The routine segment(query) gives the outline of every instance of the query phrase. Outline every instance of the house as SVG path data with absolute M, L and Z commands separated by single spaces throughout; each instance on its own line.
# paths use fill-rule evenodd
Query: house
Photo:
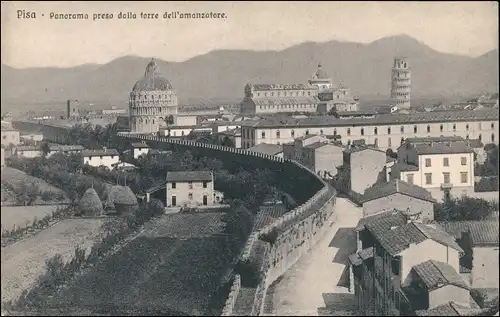
M 26 135 L 21 135 L 20 138 L 22 142 L 26 145 L 36 145 L 40 144 L 41 141 L 43 141 L 43 134 L 30 134 Z
M 84 149 L 84 147 L 80 145 L 66 145 L 54 144 L 50 144 L 49 147 L 49 152 L 47 153 L 47 157 L 49 157 L 57 153 L 61 153 L 66 155 L 73 154 L 81 153 Z
M 465 250 L 466 254 L 462 259 L 461 267 L 465 268 L 465 272 L 470 272 L 470 283 L 473 288 L 499 288 L 499 225 L 498 221 L 458 221 L 454 222 L 441 222 L 437 224 L 448 233 L 456 238 L 458 243 Z
M 84 165 L 89 165 L 95 167 L 104 166 L 112 170 L 114 164 L 118 163 L 120 160 L 118 150 L 104 148 L 99 150 L 85 150 L 82 152 Z
M 408 183 L 398 179 L 394 179 L 389 182 L 376 184 L 370 188 L 366 189 L 360 202 L 363 204 L 363 215 L 366 216 L 383 211 L 395 209 L 406 210 L 412 215 L 419 215 L 423 221 L 430 221 L 434 220 L 434 204 L 436 201 L 429 192 L 425 189 L 416 185 Z
M 371 147 L 354 145 L 349 147 L 343 151 L 343 160 L 342 165 L 337 167 L 338 172 L 336 180 L 337 188 L 350 196 L 352 200 L 359 202 L 366 189 L 372 186 L 376 183 L 386 181 L 386 173 L 387 157 L 385 152 Z
M 448 194 L 455 196 L 459 196 L 474 192 L 474 151 L 462 137 L 429 137 L 425 138 L 407 138 L 397 151 L 398 163 L 397 168 L 391 168 L 391 179 L 398 178 L 411 184 L 415 184 L 428 190 L 432 193 L 435 198 L 441 199 Z
M 131 145 L 133 156 L 134 159 L 138 159 L 141 155 L 145 155 L 150 151 L 150 147 L 145 143 L 135 142 L 137 143 L 132 143 Z
M 241 148 L 241 128 L 235 128 L 233 129 L 232 129 L 220 132 L 217 134 L 219 142 L 223 142 L 227 139 L 229 139 L 235 148 Z
M 198 206 L 200 205 L 207 206 L 216 204 L 220 198 L 214 190 L 214 176 L 212 172 L 206 171 L 191 171 L 187 172 L 168 172 L 166 180 L 166 207 L 187 206 Z
M 340 144 L 330 141 L 327 137 L 319 135 L 310 135 L 295 139 L 294 142 L 283 144 L 283 148 L 284 158 L 295 160 L 299 162 L 323 178 L 332 178 L 337 175 L 337 166 L 342 164 L 344 148 Z
M 132 164 L 125 162 L 123 162 L 119 161 L 119 162 L 111 164 L 112 168 L 112 169 L 121 170 L 135 170 L 136 168 L 136 166 Z
M 21 146 L 17 146 L 14 150 L 15 155 L 19 157 L 23 157 L 30 158 L 39 157 L 43 156 L 43 152 L 39 146 L 29 145 L 25 145 Z
M 256 153 L 267 154 L 267 155 L 279 157 L 283 158 L 283 146 L 279 145 L 263 143 L 262 143 L 247 149 L 247 151 Z
M 465 292 L 448 287 L 449 293 L 437 291 L 440 287 L 443 291 L 445 285 L 452 285 L 465 290 L 466 281 L 460 282 L 459 267 L 459 258 L 464 251 L 457 243 L 454 238 L 441 229 L 414 221 L 405 219 L 402 214 L 392 213 L 389 219 L 383 216 L 377 217 L 373 216 L 362 224 L 365 231 L 363 239 L 369 244 L 362 243 L 362 249 L 349 256 L 351 275 L 358 307 L 361 313 L 367 316 L 372 315 L 413 315 L 416 310 L 428 310 L 453 300 L 462 304 L 465 300 Z M 417 278 L 423 279 L 427 278 L 429 282 L 424 288 L 414 289 L 415 283 L 404 283 L 410 281 L 417 280 Z M 425 272 L 419 275 L 415 276 L 415 266 L 418 272 Z M 429 276 L 425 276 L 426 270 L 430 270 Z M 432 300 L 422 301 L 424 297 Z M 431 267 L 436 263 L 437 269 Z M 435 285 L 434 281 L 440 282 Z

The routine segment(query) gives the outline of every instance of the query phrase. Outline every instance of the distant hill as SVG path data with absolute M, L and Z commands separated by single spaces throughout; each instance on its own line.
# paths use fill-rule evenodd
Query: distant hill
M 477 94 L 498 91 L 498 49 L 476 58 L 440 53 L 411 37 L 402 35 L 380 39 L 368 44 L 332 41 L 324 43 L 307 42 L 279 51 L 218 50 L 178 63 L 156 59 L 160 69 L 172 83 L 182 103 L 225 102 L 237 102 L 242 99 L 244 84 L 249 83 L 305 83 L 320 62 L 336 83 L 342 82 L 348 85 L 357 96 L 376 96 L 376 99 L 387 99 L 390 89 L 391 68 L 394 56 L 403 55 L 409 57 L 412 68 L 412 96 L 451 96 Z M 129 93 L 134 84 L 143 74 L 150 57 L 125 56 L 103 65 L 89 64 L 71 68 L 40 68 L 18 69 L 1 65 L 1 77 L 2 103 L 39 103 L 63 101 L 70 98 L 88 101 L 112 102 L 126 105 Z

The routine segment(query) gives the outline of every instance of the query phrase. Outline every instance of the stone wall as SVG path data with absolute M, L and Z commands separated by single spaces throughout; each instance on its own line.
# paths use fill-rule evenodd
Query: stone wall
M 233 312 L 234 305 L 235 305 L 238 294 L 240 290 L 241 284 L 241 279 L 239 275 L 236 275 L 233 282 L 229 292 L 228 297 L 223 308 L 221 316 L 231 316 Z

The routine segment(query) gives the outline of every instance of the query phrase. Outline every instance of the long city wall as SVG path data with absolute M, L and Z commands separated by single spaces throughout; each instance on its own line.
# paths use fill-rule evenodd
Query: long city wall
M 224 146 L 188 141 L 173 140 L 168 138 L 151 135 L 124 133 L 118 135 L 131 142 L 143 141 L 153 148 L 175 150 L 189 150 L 195 155 L 212 157 L 220 159 L 227 166 L 235 168 L 243 167 L 247 170 L 264 167 L 274 171 L 274 176 L 283 191 L 287 192 L 295 198 L 299 206 L 284 215 L 265 227 L 251 234 L 243 250 L 240 260 L 256 259 L 260 264 L 261 270 L 261 278 L 255 293 L 252 305 L 243 309 L 243 315 L 258 315 L 262 313 L 264 300 L 268 287 L 289 269 L 316 244 L 328 228 L 326 224 L 335 219 L 335 209 L 336 191 L 314 173 L 302 165 L 294 161 L 273 156 Z M 65 143 L 68 137 L 69 127 L 50 125 L 26 121 L 12 122 L 15 128 L 25 131 L 36 131 L 44 134 L 44 139 L 58 143 Z M 230 290 L 222 315 L 227 317 L 233 315 L 233 309 L 237 303 L 242 285 L 241 277 L 237 275 Z
M 263 164 L 273 169 L 287 191 L 295 195 L 300 205 L 265 227 L 251 234 L 247 241 L 241 256 L 242 261 L 255 257 L 259 254 L 258 262 L 261 266 L 261 279 L 256 291 L 253 305 L 244 313 L 248 315 L 258 315 L 262 313 L 264 300 L 268 287 L 289 269 L 316 244 L 328 228 L 327 224 L 335 218 L 335 210 L 336 192 L 314 173 L 297 162 L 265 154 L 249 152 L 245 150 L 191 141 L 181 141 L 150 135 L 120 133 L 118 134 L 132 141 L 145 141 L 150 147 L 157 148 L 176 147 L 185 148 L 199 153 L 210 154 L 221 159 L 238 164 L 252 164 L 256 167 Z M 231 316 L 241 288 L 241 279 L 238 274 L 235 278 L 222 313 L 223 316 Z M 266 236 L 274 236 L 273 241 L 266 242 Z M 263 257 L 260 254 L 263 249 Z

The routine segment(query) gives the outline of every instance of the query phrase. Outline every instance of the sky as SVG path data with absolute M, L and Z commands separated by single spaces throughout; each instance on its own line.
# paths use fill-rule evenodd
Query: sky
M 45 2 L 1 1 L 1 63 L 17 68 L 40 67 L 69 67 L 90 63 L 103 64 L 128 54 L 179 62 L 219 49 L 280 50 L 308 41 L 325 42 L 332 40 L 367 43 L 387 36 L 405 34 L 413 37 L 440 52 L 472 56 L 479 56 L 498 47 L 498 3 L 494 2 L 296 2 L 289 1 L 277 2 L 126 2 L 84 2 Z M 186 13 L 201 12 L 225 13 L 226 17 L 218 19 L 163 19 L 163 12 L 178 12 Z M 51 13 L 88 13 L 89 20 L 63 20 L 49 19 Z M 36 19 L 18 18 L 18 9 L 36 13 Z M 137 19 L 116 19 L 119 12 L 132 12 L 137 15 Z M 140 18 L 140 13 L 159 13 L 159 20 L 145 20 Z M 103 20 L 92 20 L 96 13 L 113 13 L 113 19 Z

